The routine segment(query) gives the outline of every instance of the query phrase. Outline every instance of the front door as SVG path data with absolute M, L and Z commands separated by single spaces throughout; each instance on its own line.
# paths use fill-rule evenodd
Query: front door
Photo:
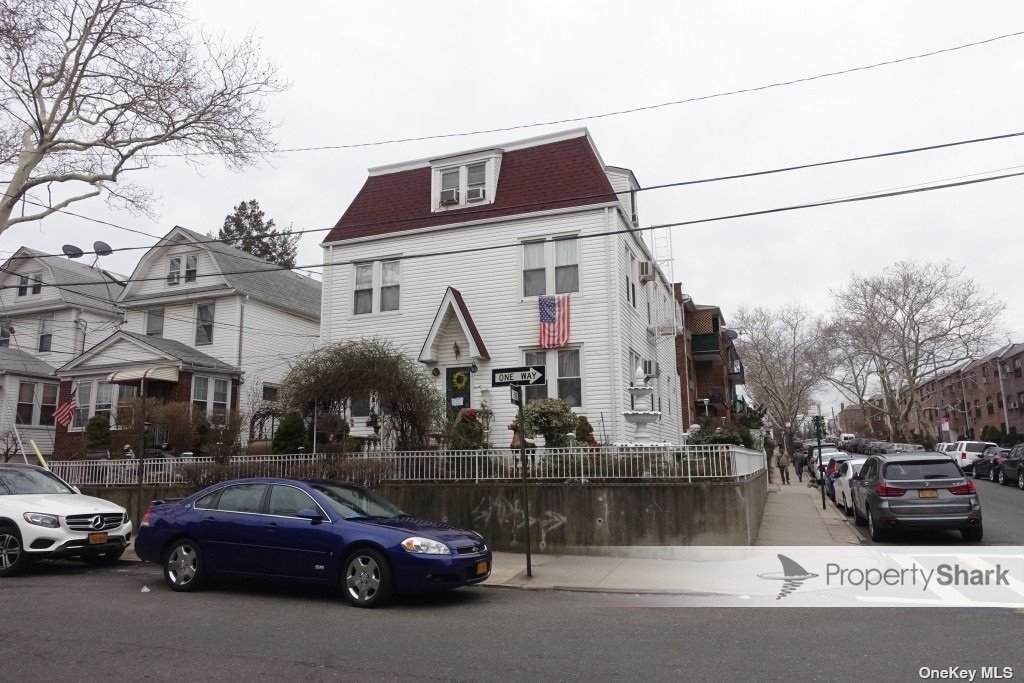
M 455 413 L 462 409 L 471 407 L 470 399 L 471 395 L 471 370 L 469 366 L 462 367 L 450 367 L 446 369 L 446 404 L 450 412 Z

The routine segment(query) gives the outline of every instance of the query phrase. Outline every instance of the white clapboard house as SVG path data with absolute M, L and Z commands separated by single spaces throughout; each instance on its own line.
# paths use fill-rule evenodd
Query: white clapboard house
M 494 411 L 490 443 L 504 447 L 513 434 L 506 429 L 515 415 L 507 388 L 491 388 L 491 369 L 528 365 L 545 366 L 547 383 L 525 389 L 527 401 L 542 397 L 563 398 L 592 423 L 599 442 L 630 442 L 635 428 L 623 419 L 624 410 L 661 410 L 662 418 L 647 429 L 651 440 L 680 442 L 680 384 L 676 369 L 674 336 L 679 324 L 672 291 L 636 226 L 635 178 L 631 170 L 605 165 L 587 130 L 579 129 L 520 141 L 370 169 L 367 180 L 322 245 L 325 259 L 322 343 L 377 337 L 390 340 L 435 375 L 437 387 L 451 407 L 488 407 Z M 561 326 L 548 344 L 541 344 L 540 300 L 554 295 L 560 312 L 568 302 L 568 332 Z M 655 389 L 652 397 L 635 406 L 628 389 L 639 368 Z M 355 407 L 354 434 L 365 433 L 363 415 L 373 406 L 372 397 Z
M 321 283 L 194 232 L 177 226 L 143 256 L 118 301 L 127 321 L 121 328 L 58 369 L 62 404 L 75 388 L 78 408 L 68 428 L 58 427 L 56 455 L 66 458 L 81 457 L 85 449 L 83 431 L 89 419 L 100 411 L 116 415 L 119 400 L 136 396 L 145 376 L 147 396 L 185 402 L 210 415 L 240 409 L 244 417 L 263 402 L 276 402 L 278 389 L 293 361 L 311 352 L 319 338 Z M 152 443 L 162 442 L 158 425 L 149 438 Z M 247 423 L 242 430 L 243 443 L 250 437 Z
M 121 320 L 114 303 L 124 288 L 123 279 L 100 268 L 21 246 L 0 268 L 0 439 L 0 460 L 6 455 L 24 454 L 34 461 L 33 441 L 44 456 L 53 454 L 58 387 L 56 369 L 113 331 Z

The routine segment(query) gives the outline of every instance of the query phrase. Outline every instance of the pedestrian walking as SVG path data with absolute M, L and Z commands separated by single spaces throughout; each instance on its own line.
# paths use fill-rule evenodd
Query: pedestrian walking
M 789 467 L 791 460 L 784 448 L 780 448 L 777 463 L 780 474 L 780 484 L 790 484 Z
M 796 475 L 798 478 L 798 482 L 802 482 L 802 476 L 806 463 L 806 453 L 796 453 L 794 457 L 794 462 L 793 462 Z

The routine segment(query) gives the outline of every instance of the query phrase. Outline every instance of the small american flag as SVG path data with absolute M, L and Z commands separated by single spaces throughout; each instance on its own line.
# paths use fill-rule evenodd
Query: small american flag
M 74 388 L 68 400 L 55 411 L 54 416 L 58 423 L 65 427 L 72 421 L 77 405 L 77 388 Z
M 568 293 L 554 296 L 540 296 L 538 300 L 540 325 L 539 336 L 539 345 L 543 348 L 558 348 L 566 345 L 568 341 L 570 332 L 570 306 Z

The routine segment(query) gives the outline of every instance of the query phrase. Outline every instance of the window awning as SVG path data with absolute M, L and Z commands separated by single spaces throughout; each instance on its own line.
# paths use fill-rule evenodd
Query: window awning
M 139 367 L 115 372 L 110 374 L 107 379 L 108 383 L 131 382 L 140 380 L 143 378 L 171 382 L 177 382 L 179 378 L 179 372 L 177 367 L 171 366 L 160 366 L 158 367 Z

